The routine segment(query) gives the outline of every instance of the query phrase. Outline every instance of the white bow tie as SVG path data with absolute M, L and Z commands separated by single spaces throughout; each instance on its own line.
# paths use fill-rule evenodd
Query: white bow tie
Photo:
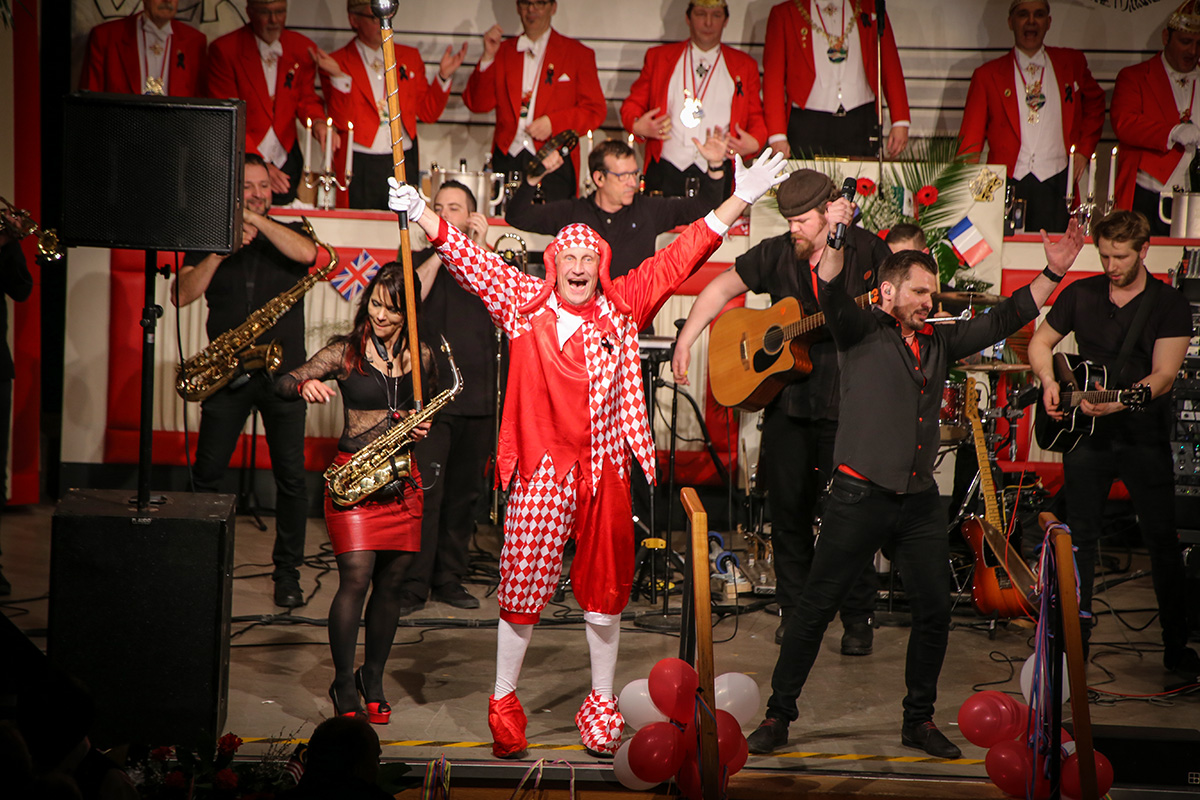
M 157 42 L 165 42 L 172 33 L 171 25 L 169 21 L 166 26 L 160 28 L 148 19 L 143 18 L 142 24 L 142 28 L 147 36 Z
M 517 51 L 528 53 L 530 58 L 535 58 L 540 54 L 541 48 L 544 42 L 544 38 L 536 42 L 529 39 L 524 33 L 518 38 L 517 45 Z
M 258 45 L 261 57 L 268 62 L 273 62 L 282 57 L 283 53 L 282 43 L 278 40 L 268 45 L 260 40 Z

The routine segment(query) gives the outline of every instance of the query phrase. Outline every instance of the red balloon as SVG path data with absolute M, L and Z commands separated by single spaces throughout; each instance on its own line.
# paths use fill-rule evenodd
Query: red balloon
M 671 719 L 682 724 L 690 722 L 694 713 L 696 693 L 699 682 L 698 676 L 694 668 L 685 661 L 677 658 L 667 658 L 659 661 L 651 670 L 648 681 L 649 692 L 654 705 Z
M 971 743 L 981 747 L 987 748 L 1013 737 L 1004 735 L 1011 730 L 1016 715 L 1006 695 L 995 691 L 978 692 L 967 699 L 958 710 L 958 722 L 960 731 Z
M 650 724 L 638 731 L 631 741 L 628 759 L 631 771 L 641 780 L 658 784 L 668 779 L 677 772 L 685 755 L 681 733 L 672 723 L 659 722 Z
M 718 763 L 723 766 L 728 765 L 745 743 L 745 737 L 736 718 L 728 711 L 716 710 L 716 722 L 719 754 Z
M 1061 773 L 1061 787 L 1063 795 L 1074 800 L 1078 800 L 1082 793 L 1080 782 L 1079 754 L 1073 753 L 1063 761 Z M 1111 762 L 1101 753 L 1096 750 L 1095 755 L 1098 795 L 1105 796 L 1111 788 L 1114 777 Z
M 1025 797 L 1031 761 L 1031 754 L 1024 744 L 1009 740 L 996 743 L 989 749 L 985 759 L 985 767 L 988 776 L 997 787 L 1007 794 L 1014 797 Z
M 745 765 L 747 761 L 749 752 L 748 749 L 748 743 L 744 736 L 740 739 L 740 745 L 737 752 L 727 765 L 728 775 L 731 776 L 738 773 Z
M 1029 706 L 1006 695 L 1002 695 L 1012 703 L 1011 710 L 1012 717 L 1010 723 L 1002 729 L 1003 739 L 1015 739 L 1020 742 L 1026 742 L 1029 734 L 1030 712 Z

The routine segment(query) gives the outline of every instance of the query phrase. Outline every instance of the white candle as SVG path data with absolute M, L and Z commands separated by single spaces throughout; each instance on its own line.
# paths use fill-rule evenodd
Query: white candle
M 345 171 L 345 174 L 348 178 L 352 173 L 353 161 L 354 125 L 352 121 L 348 123 L 348 140 Z
M 1118 149 L 1115 145 L 1111 151 L 1109 175 L 1108 176 L 1108 184 L 1107 199 L 1115 202 L 1115 181 L 1117 170 L 1117 155 Z
M 1090 156 L 1089 169 L 1088 197 L 1094 201 L 1096 197 L 1095 191 L 1097 175 L 1097 163 L 1096 154 L 1094 153 Z
M 1076 149 L 1075 145 L 1072 145 L 1069 152 L 1067 178 L 1066 200 L 1071 201 L 1074 195 L 1074 161 Z
M 628 144 L 632 147 L 635 143 L 635 138 L 634 134 L 630 133 L 628 137 Z
M 329 173 L 332 169 L 332 153 L 333 131 L 333 122 L 331 118 L 327 118 L 327 123 L 325 140 L 324 161 L 324 172 Z
M 304 155 L 304 161 L 305 169 L 311 171 L 311 153 L 312 131 L 312 119 L 307 117 L 306 126 L 306 131 Z

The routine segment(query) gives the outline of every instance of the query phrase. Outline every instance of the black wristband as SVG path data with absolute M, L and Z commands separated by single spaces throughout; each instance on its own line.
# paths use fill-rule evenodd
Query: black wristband
M 1047 265 L 1042 272 L 1043 275 L 1056 284 L 1062 281 L 1064 276 L 1053 272 Z

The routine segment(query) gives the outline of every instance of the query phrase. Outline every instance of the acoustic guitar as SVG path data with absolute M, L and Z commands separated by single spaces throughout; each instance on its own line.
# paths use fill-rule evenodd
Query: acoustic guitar
M 790 382 L 808 375 L 813 370 L 808 348 L 824 334 L 825 316 L 822 311 L 805 317 L 796 297 L 781 300 L 767 309 L 731 309 L 717 318 L 710 333 L 708 355 L 708 374 L 714 400 L 725 407 L 734 407 L 751 412 L 761 410 Z M 861 309 L 875 301 L 875 291 L 858 297 L 855 301 Z
M 1082 402 L 1097 403 L 1121 402 L 1131 410 L 1142 408 L 1150 399 L 1150 386 L 1138 385 L 1128 389 L 1110 389 L 1090 390 L 1079 388 L 1097 385 L 1104 387 L 1108 384 L 1107 368 L 1073 354 L 1057 353 L 1054 357 L 1054 367 L 1059 386 L 1059 409 L 1065 413 L 1061 421 L 1051 417 L 1040 401 L 1035 409 L 1034 426 L 1035 439 L 1040 449 L 1062 453 L 1071 452 L 1082 438 L 1094 432 L 1096 418 L 1083 413 L 1079 407 Z
M 974 553 L 972 593 L 973 605 L 981 614 L 1006 619 L 1037 615 L 1037 609 L 1032 599 L 1036 597 L 1036 577 L 1024 560 L 1011 546 L 1002 531 L 1003 521 L 1000 514 L 990 462 L 979 413 L 974 379 L 968 376 L 966 392 L 966 415 L 971 424 L 980 476 L 980 489 L 985 505 L 985 519 L 969 515 L 962 524 L 962 533 Z

